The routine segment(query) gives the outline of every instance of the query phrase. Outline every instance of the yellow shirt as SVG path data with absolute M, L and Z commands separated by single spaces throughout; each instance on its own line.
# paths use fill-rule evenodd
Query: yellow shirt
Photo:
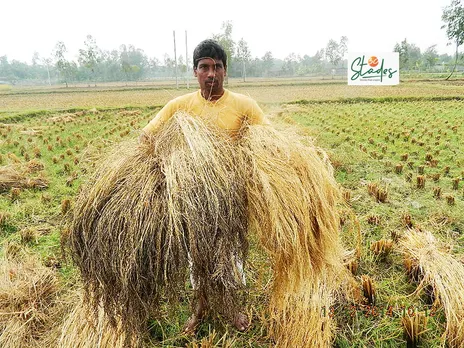
M 157 131 L 162 124 L 168 120 L 178 111 L 184 111 L 196 117 L 200 117 L 224 130 L 228 131 L 233 135 L 240 129 L 244 121 L 250 124 L 268 124 L 263 112 L 256 102 L 251 98 L 244 95 L 225 90 L 223 95 L 217 101 L 207 101 L 201 94 L 201 89 L 196 92 L 190 93 L 176 98 L 167 103 L 149 123 L 143 130 L 146 133 L 153 133 Z

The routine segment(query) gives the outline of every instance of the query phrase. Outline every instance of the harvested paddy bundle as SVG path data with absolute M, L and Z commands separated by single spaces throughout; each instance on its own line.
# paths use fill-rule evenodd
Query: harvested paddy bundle
M 22 172 L 18 170 L 13 166 L 2 166 L 0 169 L 0 193 L 9 191 L 12 188 L 21 188 L 44 189 L 48 187 L 48 181 L 43 178 L 27 178 Z
M 80 193 L 75 203 L 68 242 L 75 262 L 80 268 L 84 284 L 86 302 L 91 304 L 94 320 L 99 318 L 102 309 L 113 327 L 123 331 L 128 341 L 142 333 L 144 324 L 149 315 L 156 315 L 162 300 L 176 301 L 183 293 L 189 268 L 196 296 L 207 299 L 209 308 L 231 319 L 240 309 L 240 293 L 243 283 L 240 267 L 247 255 L 247 232 L 251 223 L 250 231 L 257 233 L 263 248 L 270 256 L 274 277 L 270 302 L 271 332 L 278 346 L 328 346 L 332 341 L 331 316 L 321 316 L 321 312 L 328 309 L 334 300 L 335 292 L 346 272 L 343 266 L 343 251 L 338 236 L 339 219 L 335 207 L 339 195 L 329 167 L 316 149 L 297 140 L 294 134 L 281 133 L 268 126 L 246 126 L 241 131 L 241 137 L 233 138 L 217 129 L 211 129 L 200 120 L 178 112 L 172 119 L 140 145 L 133 142 L 123 144 L 100 168 L 94 177 Z
M 25 177 L 22 175 L 16 170 L 11 166 L 2 166 L 4 167 L 0 167 L 0 193 L 9 191 L 11 187 L 22 187 L 24 180 L 25 182 Z
M 228 138 L 211 130 L 203 123 L 183 114 L 178 114 L 156 134 L 138 146 L 135 142 L 123 144 L 101 167 L 94 178 L 81 192 L 76 201 L 70 228 L 69 243 L 74 260 L 81 270 L 87 300 L 91 303 L 96 319 L 101 304 L 112 325 L 121 320 L 121 327 L 129 337 L 141 331 L 148 315 L 155 314 L 163 297 L 174 302 L 183 293 L 190 260 L 192 279 L 198 296 L 206 297 L 210 308 L 227 316 L 235 314 L 239 305 L 238 290 L 243 286 L 236 260 L 243 260 L 247 251 L 246 231 L 247 227 L 246 193 L 243 181 L 234 170 L 236 166 L 235 150 Z
M 342 279 L 348 276 L 343 265 L 343 250 L 338 236 L 339 220 L 336 210 L 339 194 L 329 166 L 314 147 L 304 145 L 295 134 L 289 134 L 264 126 L 250 126 L 243 138 L 244 159 L 249 167 L 250 176 L 247 180 L 248 201 L 250 208 L 250 222 L 260 238 L 261 244 L 270 256 L 274 276 L 272 293 L 270 298 L 271 334 L 275 337 L 277 346 L 306 346 L 311 345 L 319 347 L 329 346 L 332 340 L 331 325 L 331 318 L 320 316 L 323 310 L 328 310 Z
M 419 269 L 421 283 L 419 288 L 432 287 L 439 303 L 443 306 L 447 322 L 445 334 L 447 340 L 447 344 L 451 347 L 462 347 L 464 344 L 464 265 L 441 247 L 433 235 L 429 232 L 421 232 L 412 230 L 405 234 L 400 243 L 401 249 L 405 256 Z
M 115 327 L 109 323 L 101 307 L 96 322 L 93 317 L 89 315 L 90 311 L 87 304 L 82 298 L 75 298 L 76 305 L 66 318 L 61 328 L 60 336 L 57 341 L 57 347 L 62 348 L 93 348 L 104 347 L 119 348 L 128 347 L 124 345 L 125 340 L 125 336 L 118 334 L 121 332 L 120 327 L 121 323 L 119 321 Z
M 41 265 L 37 261 L 29 260 L 24 263 L 2 259 L 0 265 L 0 346 L 6 348 L 38 347 L 51 342 L 52 338 L 51 330 L 54 325 L 60 309 L 56 304 L 60 289 L 57 278 L 53 271 Z

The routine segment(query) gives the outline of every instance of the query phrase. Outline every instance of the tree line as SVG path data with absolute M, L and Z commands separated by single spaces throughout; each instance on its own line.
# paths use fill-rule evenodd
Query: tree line
M 191 70 L 192 61 L 187 62 L 185 57 L 181 55 L 176 60 L 166 53 L 162 60 L 155 57 L 148 57 L 143 50 L 132 45 L 122 45 L 118 48 L 109 51 L 100 49 L 93 35 L 88 35 L 78 55 L 77 60 L 70 60 L 66 58 L 68 50 L 64 42 L 58 41 L 50 56 L 41 58 L 36 51 L 30 64 L 16 60 L 9 61 L 7 56 L 0 56 L 0 82 L 19 83 L 64 83 L 67 87 L 70 82 L 84 82 L 95 85 L 99 82 L 125 81 L 126 83 L 158 79 L 174 78 L 176 74 L 182 78 L 187 78 L 187 64 Z M 247 77 L 277 77 L 346 75 L 346 60 L 343 59 L 348 49 L 349 39 L 343 35 L 339 41 L 330 38 L 325 47 L 319 49 L 312 55 L 298 55 L 291 53 L 283 59 L 275 58 L 270 50 L 261 57 L 253 57 L 247 42 L 242 38 L 236 42 L 232 37 L 233 25 L 231 21 L 224 21 L 220 32 L 211 37 L 220 42 L 228 54 L 228 75 L 232 77 L 240 77 L 245 81 Z M 460 0 L 452 0 L 452 4 L 444 9 L 442 18 L 448 39 L 455 45 L 456 52 L 454 56 L 439 53 L 434 44 L 422 52 L 418 46 L 406 39 L 395 44 L 392 50 L 400 53 L 400 69 L 404 72 L 450 72 L 450 77 L 462 59 L 458 49 L 464 42 L 464 10 Z

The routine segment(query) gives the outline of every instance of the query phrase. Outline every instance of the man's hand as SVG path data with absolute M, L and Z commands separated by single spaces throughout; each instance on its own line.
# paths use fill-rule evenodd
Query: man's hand
M 148 142 L 149 138 L 146 132 L 142 131 L 138 139 L 139 144 L 142 144 Z

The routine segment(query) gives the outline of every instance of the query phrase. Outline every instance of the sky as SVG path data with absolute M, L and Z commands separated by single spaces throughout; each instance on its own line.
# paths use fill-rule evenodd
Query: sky
M 30 63 L 35 50 L 42 57 L 49 57 L 57 41 L 63 41 L 68 49 L 68 59 L 77 60 L 78 50 L 83 47 L 87 34 L 92 35 L 101 49 L 109 50 L 116 49 L 122 44 L 131 44 L 144 50 L 149 57 L 156 57 L 162 61 L 165 53 L 173 57 L 173 30 L 175 30 L 178 54 L 185 56 L 185 31 L 188 31 L 188 49 L 190 57 L 195 45 L 212 34 L 221 32 L 221 23 L 231 19 L 233 26 L 232 38 L 236 41 L 243 37 L 247 42 L 253 57 L 262 57 L 266 51 L 271 51 L 274 57 L 284 59 L 289 53 L 313 55 L 331 39 L 339 40 L 341 36 L 348 36 L 348 51 L 353 52 L 391 52 L 396 43 L 407 37 L 408 42 L 416 44 L 423 51 L 428 47 L 435 44 L 439 53 L 453 54 L 453 47 L 448 45 L 441 19 L 443 8 L 450 4 L 452 0 L 390 0 L 383 2 L 374 1 L 322 0 L 259 2 L 238 0 L 234 1 L 192 1 L 176 0 L 172 1 L 134 0 L 121 2 L 113 0 L 0 0 L 0 56 L 7 55 L 9 60 L 15 59 Z

